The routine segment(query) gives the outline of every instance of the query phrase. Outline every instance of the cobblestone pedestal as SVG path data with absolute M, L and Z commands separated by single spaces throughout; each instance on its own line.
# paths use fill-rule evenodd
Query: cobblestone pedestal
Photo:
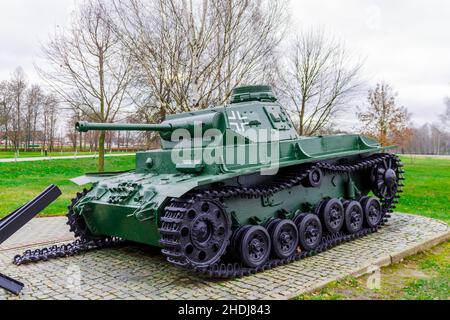
M 0 271 L 25 283 L 25 287 L 20 296 L 16 297 L 0 289 L 0 299 L 288 299 L 300 294 L 320 288 L 328 283 L 350 275 L 356 276 L 372 272 L 379 267 L 397 262 L 407 256 L 429 248 L 450 238 L 450 229 L 447 224 L 431 219 L 412 215 L 395 213 L 387 226 L 377 233 L 339 246 L 322 254 L 259 274 L 234 280 L 213 280 L 191 274 L 173 267 L 165 262 L 157 249 L 141 246 L 129 246 L 86 253 L 73 257 L 17 267 L 11 264 L 13 256 L 27 248 L 31 249 L 45 245 L 45 242 L 58 242 L 70 240 L 71 236 L 65 223 L 65 218 L 55 218 L 35 219 L 0 248 Z

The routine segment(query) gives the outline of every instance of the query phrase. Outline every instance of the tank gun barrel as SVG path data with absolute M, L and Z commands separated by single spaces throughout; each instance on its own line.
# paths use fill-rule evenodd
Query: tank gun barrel
M 82 121 L 84 122 L 76 122 L 76 129 L 78 132 L 99 131 L 110 131 L 108 130 L 117 131 L 147 131 L 168 132 L 174 130 L 172 124 L 124 124 L 116 123 L 118 124 L 104 123 L 91 123 Z

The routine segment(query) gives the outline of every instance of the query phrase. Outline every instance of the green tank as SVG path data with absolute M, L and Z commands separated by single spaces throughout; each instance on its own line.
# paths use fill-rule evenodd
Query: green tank
M 136 153 L 136 168 L 129 172 L 88 175 L 74 179 L 79 185 L 93 183 L 93 188 L 77 195 L 69 209 L 68 223 L 75 235 L 83 240 L 118 238 L 158 247 L 171 264 L 215 277 L 232 277 L 254 273 L 318 253 L 338 244 L 377 231 L 388 219 L 402 191 L 403 170 L 399 157 L 389 153 L 375 140 L 359 135 L 340 135 L 309 137 L 298 136 L 296 129 L 287 112 L 277 100 L 268 85 L 236 88 L 229 105 L 211 107 L 204 110 L 168 116 L 162 124 L 100 124 L 81 122 L 76 125 L 77 131 L 107 130 L 158 131 L 161 138 L 161 149 Z

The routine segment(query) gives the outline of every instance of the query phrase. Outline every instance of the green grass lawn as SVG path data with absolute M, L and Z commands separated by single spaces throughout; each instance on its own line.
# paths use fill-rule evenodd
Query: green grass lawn
M 334 282 L 328 285 L 324 288 L 315 292 L 298 296 L 296 300 L 359 300 L 363 299 L 390 300 L 450 300 L 450 241 L 447 242 L 422 253 L 407 258 L 401 263 L 388 266 L 381 269 L 380 287 L 375 289 L 369 289 L 367 285 L 368 276 L 364 276 L 360 278 L 348 277 L 340 281 Z
M 409 258 L 404 263 L 384 268 L 382 272 L 384 281 L 381 290 L 375 291 L 367 289 L 364 285 L 364 277 L 360 279 L 351 278 L 332 284 L 324 289 L 312 294 L 300 296 L 299 299 L 342 299 L 346 298 L 403 299 L 419 299 L 448 298 L 450 270 L 449 259 L 449 252 L 450 246 L 448 242 L 429 252 Z M 48 161 L 9 163 L 0 163 L 0 218 L 30 200 L 50 184 L 56 184 L 61 188 L 63 195 L 45 211 L 42 215 L 61 215 L 65 214 L 71 199 L 81 188 L 68 180 L 88 172 L 95 172 L 97 159 L 70 159 Z M 405 190 L 396 211 L 417 214 L 450 222 L 450 160 L 423 158 L 412 159 L 404 157 L 403 161 L 405 165 Z M 106 171 L 119 171 L 133 169 L 135 157 L 106 158 Z
M 400 212 L 412 213 L 442 220 L 448 223 L 450 222 L 450 160 L 443 159 L 419 158 L 403 157 L 402 160 L 405 166 L 405 183 L 404 192 L 401 196 L 401 198 L 396 210 Z
M 71 199 L 79 191 L 83 188 L 69 181 L 70 179 L 84 174 L 88 172 L 96 172 L 97 159 L 80 159 L 72 160 L 61 160 L 30 162 L 6 163 L 0 163 L 0 217 L 7 214 L 30 200 L 42 191 L 50 184 L 55 184 L 59 186 L 62 191 L 63 195 L 43 212 L 42 215 L 62 215 L 66 213 L 67 207 Z M 117 171 L 130 170 L 134 168 L 135 156 L 128 157 L 113 157 L 105 159 L 105 171 Z

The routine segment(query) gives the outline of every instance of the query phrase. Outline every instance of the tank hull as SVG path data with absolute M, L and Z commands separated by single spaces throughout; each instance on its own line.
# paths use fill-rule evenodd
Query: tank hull
M 230 186 L 238 185 L 243 183 L 248 186 L 276 179 L 277 175 L 265 175 L 266 166 L 262 163 L 252 164 L 247 153 L 243 164 L 227 165 L 219 164 L 209 165 L 200 173 L 183 173 L 171 160 L 172 150 L 156 150 L 138 153 L 136 157 L 136 170 L 108 178 L 91 176 L 83 182 L 93 182 L 93 189 L 77 204 L 76 209 L 85 219 L 90 230 L 94 235 L 112 236 L 155 246 L 161 246 L 159 228 L 161 216 L 167 203 L 173 198 L 180 198 L 193 190 L 206 188 L 219 183 Z M 277 165 L 279 172 L 288 168 L 326 160 L 332 163 L 344 159 L 349 161 L 369 156 L 382 150 L 378 145 L 361 136 L 355 135 L 307 138 L 291 141 L 281 142 L 279 148 L 280 156 Z M 321 189 L 312 191 L 301 186 L 277 195 L 272 201 L 280 205 L 263 206 L 261 200 L 243 203 L 239 201 L 226 203 L 227 208 L 235 215 L 238 224 L 247 224 L 253 217 L 251 212 L 257 212 L 261 224 L 275 216 L 280 208 L 293 212 L 307 200 L 316 205 L 324 196 L 335 197 L 345 196 L 345 183 L 341 177 L 332 185 L 329 177 L 325 177 L 324 185 Z M 371 190 L 357 174 L 352 177 L 357 183 L 358 187 L 365 195 Z M 297 195 L 295 200 L 291 201 L 291 194 Z M 151 159 L 152 166 L 148 168 L 149 159 Z M 225 149 L 222 154 L 228 154 Z M 231 146 L 224 148 L 236 148 Z

